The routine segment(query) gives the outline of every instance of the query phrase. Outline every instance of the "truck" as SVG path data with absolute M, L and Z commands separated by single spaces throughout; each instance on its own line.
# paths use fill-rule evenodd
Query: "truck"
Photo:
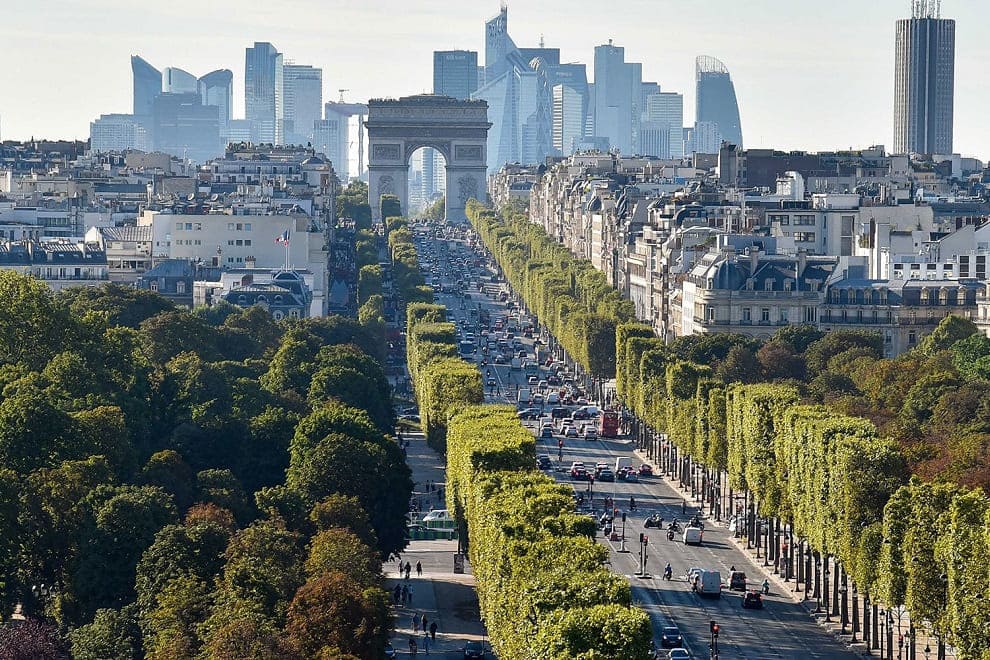
M 619 415 L 617 411 L 613 410 L 603 410 L 599 419 L 599 435 L 604 438 L 614 438 L 618 436 L 619 426 Z
M 720 572 L 707 570 L 701 572 L 696 578 L 696 590 L 699 595 L 719 598 L 721 596 L 722 584 Z
M 684 529 L 682 541 L 686 545 L 696 545 L 701 546 L 703 542 L 703 530 L 698 527 L 689 526 Z
M 521 406 L 525 405 L 528 406 L 532 398 L 532 394 L 530 388 L 520 388 L 517 395 L 517 405 Z

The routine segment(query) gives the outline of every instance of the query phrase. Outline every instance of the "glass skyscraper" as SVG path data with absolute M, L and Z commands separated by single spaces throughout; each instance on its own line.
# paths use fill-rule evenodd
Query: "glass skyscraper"
M 709 56 L 699 56 L 696 60 L 696 124 L 716 124 L 721 141 L 726 141 L 742 149 L 743 143 L 739 110 L 734 86 L 728 70 L 720 60 Z
M 917 0 L 912 3 L 913 11 L 911 19 L 898 20 L 896 24 L 895 94 L 894 103 L 894 153 L 951 154 L 953 147 L 954 79 L 954 52 L 955 20 L 940 18 L 937 3 L 932 0 Z
M 169 93 L 198 93 L 198 81 L 196 77 L 182 69 L 175 67 L 167 67 L 163 70 L 162 85 L 162 91 Z
M 283 69 L 284 111 L 284 134 L 286 144 L 305 144 L 313 140 L 315 122 L 322 119 L 323 104 L 322 89 L 322 69 L 306 65 L 284 64 Z
M 245 68 L 245 117 L 254 123 L 255 140 L 259 142 L 279 144 L 283 142 L 284 103 L 283 98 L 283 56 L 269 42 L 255 42 L 254 46 L 246 49 Z
M 217 107 L 219 111 L 219 120 L 223 131 L 232 118 L 233 73 L 227 69 L 221 69 L 206 74 L 199 79 L 199 89 L 204 105 Z
M 624 58 L 624 48 L 610 43 L 595 47 L 594 66 L 594 136 L 607 138 L 611 148 L 617 149 L 623 154 L 633 154 L 639 147 L 639 127 L 642 110 L 642 65 L 638 63 L 627 63 Z
M 478 89 L 478 53 L 473 51 L 456 50 L 454 51 L 435 51 L 433 61 L 433 93 L 449 96 L 459 99 L 469 99 L 471 94 Z
M 150 116 L 152 112 L 154 100 L 162 91 L 162 73 L 139 56 L 133 55 L 131 59 L 131 63 L 133 78 L 133 115 Z

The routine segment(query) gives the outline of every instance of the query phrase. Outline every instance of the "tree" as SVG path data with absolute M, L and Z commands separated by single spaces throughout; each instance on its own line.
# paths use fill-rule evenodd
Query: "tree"
M 240 660 L 249 658 L 253 660 L 302 660 L 285 640 L 278 629 L 269 621 L 263 617 L 253 614 L 245 614 L 226 623 L 213 630 L 207 639 L 203 651 L 203 656 L 208 660 Z
M 64 412 L 55 408 L 46 394 L 32 384 L 18 388 L 13 395 L 9 395 L 0 402 L 0 464 L 22 473 L 43 467 L 51 467 L 63 459 L 79 457 L 69 455 L 73 447 L 70 438 L 70 420 Z
M 380 217 L 385 221 L 390 218 L 398 217 L 402 216 L 401 205 L 400 199 L 396 195 L 390 194 L 383 194 L 380 198 Z
M 372 295 L 382 295 L 382 287 L 383 275 L 381 266 L 375 264 L 362 266 L 358 274 L 358 282 L 357 301 L 359 305 L 363 305 Z
M 184 352 L 194 353 L 204 360 L 217 359 L 220 355 L 217 345 L 218 332 L 204 320 L 184 311 L 171 311 L 159 314 L 143 321 L 138 328 L 147 355 L 152 362 L 162 364 Z
M 368 197 L 369 193 L 367 184 L 361 181 L 354 180 L 346 188 L 337 195 L 336 206 L 337 217 L 341 219 L 351 219 L 357 229 L 371 229 L 372 215 Z
M 124 608 L 123 610 L 109 609 L 99 609 L 91 623 L 81 626 L 70 633 L 72 659 L 77 660 L 138 660 L 140 647 L 140 631 L 130 612 L 131 608 Z
M 979 330 L 973 321 L 957 315 L 949 315 L 944 318 L 933 331 L 920 342 L 917 349 L 924 354 L 931 356 L 939 351 L 949 349 L 956 343 L 978 333 Z
M 160 487 L 173 497 L 178 510 L 184 511 L 193 503 L 194 493 L 194 475 L 191 469 L 178 452 L 170 449 L 157 452 L 151 456 L 141 471 L 141 480 L 145 485 Z
M 41 369 L 47 361 L 60 347 L 70 345 L 79 332 L 64 306 L 58 304 L 48 286 L 41 280 L 9 270 L 2 270 L 0 274 L 0 309 L 5 310 L 0 316 L 0 363 L 22 363 L 34 369 Z
M 331 528 L 320 532 L 312 539 L 308 556 L 305 563 L 306 574 L 311 578 L 334 572 L 342 573 L 358 585 L 375 586 L 381 578 L 381 563 L 370 548 L 363 543 L 355 534 L 345 529 Z
M 0 658 L 7 660 L 60 660 L 68 658 L 65 645 L 54 625 L 46 623 L 34 618 L 28 617 L 23 621 L 0 626 Z
M 286 626 L 289 641 L 302 656 L 317 657 L 324 653 L 352 654 L 364 658 L 377 658 L 383 655 L 391 624 L 391 612 L 387 594 L 378 587 L 363 588 L 341 573 L 329 573 L 310 580 L 298 590 L 290 605 Z
M 20 590 L 17 577 L 19 542 L 22 538 L 19 516 L 21 485 L 18 475 L 11 470 L 0 468 L 0 621 L 6 621 L 14 611 L 19 600 Z
M 193 575 L 183 574 L 163 584 L 163 588 L 153 598 L 153 606 L 141 613 L 140 622 L 144 637 L 144 644 L 148 660 L 168 660 L 179 657 L 194 658 L 202 645 L 201 626 L 206 619 L 213 604 L 213 591 L 210 585 Z
M 142 554 L 152 544 L 159 529 L 177 519 L 177 513 L 170 496 L 159 488 L 147 486 L 102 486 L 89 496 L 91 519 L 83 534 L 78 563 L 73 582 L 83 620 L 91 617 L 97 609 L 121 607 L 135 598 L 135 571 Z
M 114 283 L 107 283 L 97 288 L 89 287 L 72 287 L 59 293 L 58 301 L 67 307 L 72 316 L 80 318 L 91 312 L 101 315 L 109 326 L 124 326 L 136 329 L 145 320 L 161 313 L 175 310 L 175 304 L 170 300 L 155 292 Z
M 129 478 L 134 474 L 137 464 L 136 451 L 131 441 L 130 434 L 123 411 L 118 406 L 102 406 L 89 410 L 83 410 L 72 415 L 71 424 L 74 436 L 77 456 L 101 455 L 107 458 L 108 463 L 119 478 Z
M 804 378 L 804 362 L 800 355 L 794 350 L 792 344 L 778 340 L 772 340 L 763 345 L 756 354 L 757 359 L 761 366 L 763 378 L 767 380 L 779 380 L 800 379 Z
M 880 334 L 876 332 L 860 331 L 832 331 L 810 345 L 805 353 L 805 360 L 810 375 L 816 375 L 826 370 L 829 360 L 833 357 L 848 350 L 855 348 L 863 348 L 870 349 L 878 360 L 883 357 L 883 340 Z
M 723 361 L 717 366 L 716 373 L 727 383 L 737 382 L 750 383 L 757 382 L 760 378 L 761 373 L 760 365 L 752 349 L 741 345 L 736 345 L 731 348 Z
M 377 538 L 370 522 L 368 515 L 357 497 L 336 493 L 328 496 L 316 504 L 308 516 L 318 531 L 322 531 L 334 528 L 345 529 L 356 535 L 361 542 L 370 547 L 377 547 Z
M 774 334 L 772 341 L 781 343 L 789 347 L 792 352 L 799 354 L 805 353 L 811 345 L 824 337 L 827 334 L 812 325 L 806 324 L 791 324 L 782 327 Z
M 196 477 L 197 485 L 197 501 L 214 504 L 232 512 L 239 521 L 246 522 L 250 515 L 250 506 L 243 488 L 231 470 L 225 469 L 212 469 L 199 472 Z

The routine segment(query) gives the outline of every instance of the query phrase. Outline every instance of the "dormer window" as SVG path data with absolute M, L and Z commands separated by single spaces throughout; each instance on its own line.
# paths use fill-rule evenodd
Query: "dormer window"
M 773 291 L 774 287 L 774 281 L 771 279 L 767 279 L 764 283 L 764 287 L 765 291 Z

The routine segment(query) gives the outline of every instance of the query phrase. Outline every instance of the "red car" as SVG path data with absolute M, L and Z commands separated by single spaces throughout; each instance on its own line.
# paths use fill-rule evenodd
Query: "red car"
M 638 472 L 640 476 L 653 476 L 653 467 L 647 464 L 642 464 L 639 468 Z

